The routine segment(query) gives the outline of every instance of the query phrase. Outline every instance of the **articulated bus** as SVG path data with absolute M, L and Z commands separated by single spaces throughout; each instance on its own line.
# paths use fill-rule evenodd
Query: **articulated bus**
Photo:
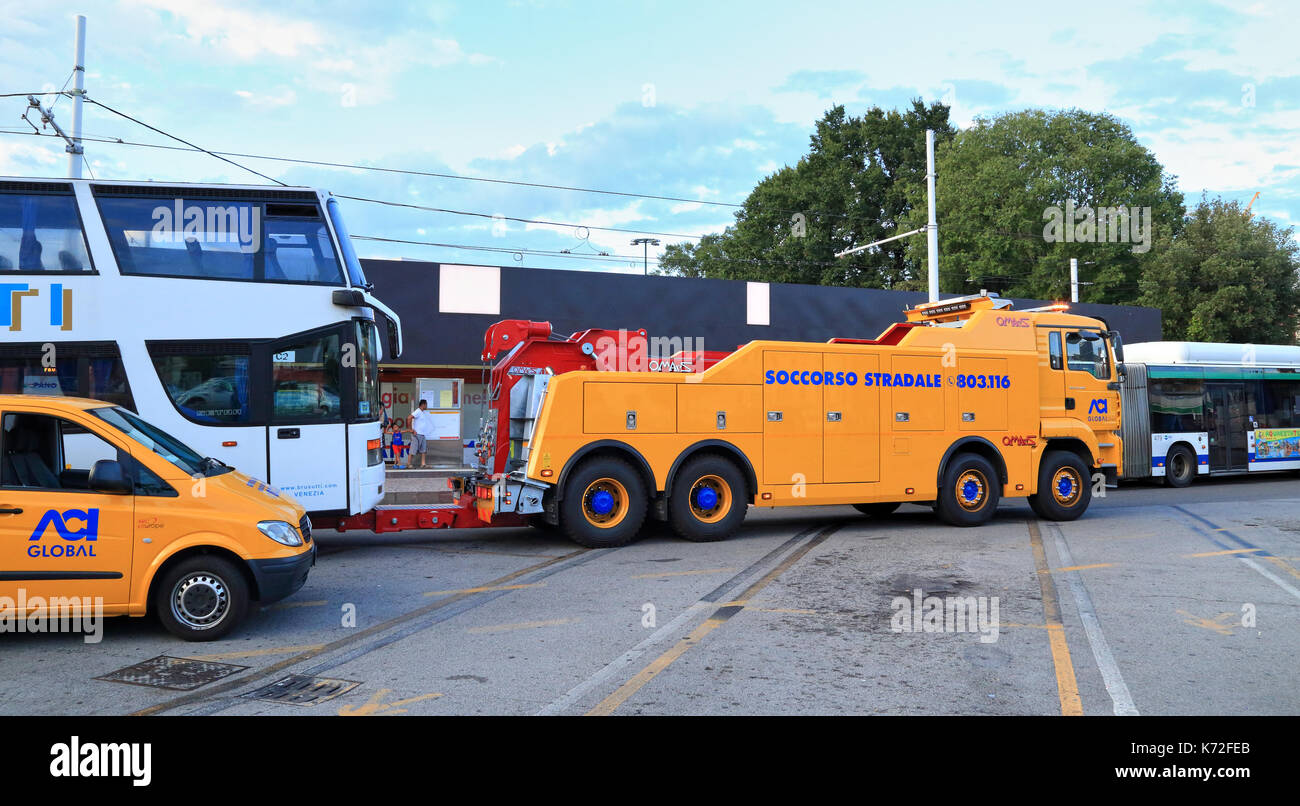
M 345 516 L 372 510 L 383 497 L 383 481 L 378 362 L 401 354 L 399 317 L 374 298 L 350 243 L 335 198 L 309 188 L 0 178 L 0 393 L 74 396 L 107 401 L 131 410 L 210 457 L 260 479 L 294 497 L 311 513 Z
M 1185 487 L 1199 475 L 1219 475 L 1300 469 L 1300 347 L 1288 346 L 1174 342 L 1155 342 L 1126 345 L 1126 375 L 1121 390 L 1125 478 L 1157 477 L 1174 487 Z

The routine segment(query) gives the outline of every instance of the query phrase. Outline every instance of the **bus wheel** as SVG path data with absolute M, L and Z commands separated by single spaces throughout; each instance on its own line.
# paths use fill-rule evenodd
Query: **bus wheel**
M 962 454 L 951 459 L 945 471 L 937 502 L 937 511 L 941 519 L 953 525 L 964 526 L 982 525 L 993 517 L 1000 498 L 1000 483 L 996 469 L 987 459 L 975 454 Z
M 1196 472 L 1196 457 L 1186 445 L 1177 445 L 1170 450 L 1166 458 L 1165 467 L 1165 483 L 1170 487 L 1181 488 L 1190 485 Z
M 211 555 L 199 555 L 181 561 L 167 571 L 157 585 L 154 606 L 160 620 L 166 629 L 180 638 L 191 641 L 209 641 L 225 637 L 243 618 L 249 606 L 249 588 L 242 571 L 227 559 Z
M 891 502 L 887 503 L 878 503 L 854 504 L 853 507 L 862 514 L 877 518 L 885 517 L 896 511 L 900 506 L 901 502 Z
M 646 516 L 647 498 L 642 477 L 627 461 L 610 457 L 599 457 L 584 463 L 572 472 L 565 486 L 565 494 L 560 506 L 560 521 L 566 533 L 573 541 L 590 548 L 605 548 L 626 545 L 636 536 Z
M 697 542 L 706 542 L 722 540 L 734 533 L 744 520 L 748 506 L 746 481 L 734 462 L 716 455 L 702 455 L 689 460 L 677 474 L 669 502 L 669 517 L 672 528 L 683 538 Z
M 1074 520 L 1082 515 L 1089 505 L 1092 492 L 1089 469 L 1082 459 L 1071 451 L 1047 451 L 1041 462 L 1037 491 L 1031 499 L 1031 507 L 1040 518 L 1058 521 Z

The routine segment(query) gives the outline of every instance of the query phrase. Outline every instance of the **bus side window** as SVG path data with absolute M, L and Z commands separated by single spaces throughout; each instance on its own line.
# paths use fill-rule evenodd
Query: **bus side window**
M 1059 370 L 1063 369 L 1063 359 L 1061 339 L 1061 335 L 1059 331 L 1053 331 L 1049 333 L 1049 351 L 1050 365 L 1053 370 Z

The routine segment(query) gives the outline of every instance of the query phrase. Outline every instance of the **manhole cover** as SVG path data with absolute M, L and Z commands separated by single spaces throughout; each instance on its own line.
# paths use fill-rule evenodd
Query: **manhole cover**
M 304 675 L 291 675 L 241 696 L 252 699 L 304 706 L 310 706 L 343 694 L 360 685 L 360 681 L 312 677 Z
M 192 690 L 249 668 L 245 666 L 164 656 L 158 656 L 95 678 L 100 680 L 183 691 Z

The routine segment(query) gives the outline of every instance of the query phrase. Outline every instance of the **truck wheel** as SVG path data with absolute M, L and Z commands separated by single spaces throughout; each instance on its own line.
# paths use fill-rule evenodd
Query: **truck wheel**
M 1165 460 L 1165 482 L 1168 486 L 1178 488 L 1186 487 L 1191 484 L 1196 473 L 1196 457 L 1186 445 L 1177 445 L 1170 450 Z
M 896 511 L 900 506 L 901 502 L 892 502 L 888 503 L 878 503 L 856 504 L 852 506 L 862 514 L 877 518 L 885 517 Z
M 974 526 L 983 524 L 993 517 L 1000 498 L 1000 481 L 996 470 L 988 460 L 976 454 L 962 454 L 951 459 L 945 471 L 937 502 L 937 511 L 941 519 L 952 525 L 963 526 Z
M 677 474 L 669 502 L 669 518 L 672 528 L 683 538 L 697 542 L 710 542 L 724 539 L 736 531 L 744 520 L 748 506 L 746 480 L 734 462 L 716 455 L 703 455 L 689 460 Z
M 566 484 L 564 497 L 560 505 L 560 521 L 566 533 L 573 541 L 590 548 L 605 548 L 626 545 L 634 538 L 644 521 L 647 505 L 647 497 L 641 476 L 627 461 L 611 457 L 599 457 L 584 463 L 574 470 Z
M 1091 495 L 1090 473 L 1088 467 L 1082 459 L 1072 452 L 1056 450 L 1046 452 L 1041 461 L 1037 491 L 1030 502 L 1035 513 L 1041 518 L 1057 521 L 1073 520 L 1081 516 L 1089 506 Z
M 189 641 L 211 641 L 224 637 L 245 617 L 249 604 L 249 587 L 242 571 L 234 564 L 220 556 L 200 555 L 185 559 L 170 568 L 158 582 L 155 592 L 154 607 L 163 626 L 174 635 Z

